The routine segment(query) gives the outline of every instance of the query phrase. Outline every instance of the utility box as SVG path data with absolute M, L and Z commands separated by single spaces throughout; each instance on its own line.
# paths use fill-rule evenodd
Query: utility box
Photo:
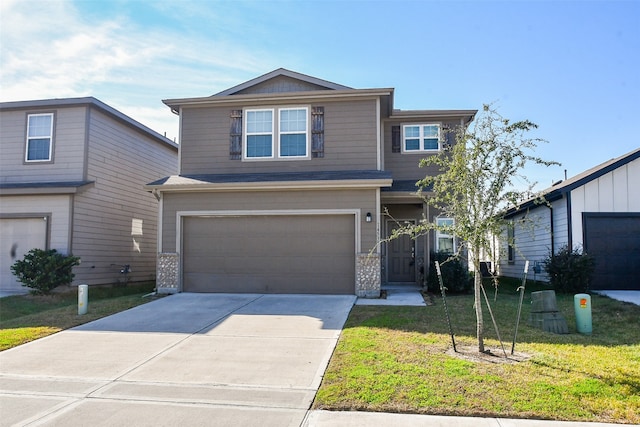
M 591 297 L 589 294 L 575 294 L 574 297 L 574 306 L 576 319 L 576 323 L 577 331 L 583 334 L 590 335 L 592 332 L 592 320 Z
M 531 296 L 532 300 L 532 305 L 529 320 L 529 324 L 544 331 L 559 334 L 566 334 L 569 332 L 567 323 L 564 317 L 557 308 L 555 291 L 551 290 L 532 292 Z

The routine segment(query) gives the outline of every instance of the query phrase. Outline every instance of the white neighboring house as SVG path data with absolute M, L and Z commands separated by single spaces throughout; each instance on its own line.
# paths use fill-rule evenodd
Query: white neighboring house
M 501 247 L 498 269 L 501 276 L 521 277 L 526 259 L 530 261 L 529 278 L 547 279 L 543 270 L 533 271 L 550 253 L 554 253 L 564 246 L 581 249 L 595 257 L 596 266 L 591 288 L 595 290 L 640 290 L 640 148 L 613 159 L 542 191 L 549 204 L 541 204 L 531 200 L 524 203 L 517 209 L 510 210 L 505 217 L 512 220 L 512 226 L 506 233 L 513 233 L 515 247 Z M 523 218 L 531 220 L 525 225 L 518 221 Z
M 87 97 L 0 103 L 0 291 L 25 291 L 10 270 L 10 266 L 32 248 L 54 249 L 64 254 L 72 254 L 81 258 L 81 264 L 74 268 L 75 283 L 102 284 L 118 282 L 124 278 L 120 272 L 125 264 L 130 266 L 129 281 L 155 279 L 158 206 L 156 198 L 142 186 L 159 175 L 177 172 L 178 145 L 95 98 Z

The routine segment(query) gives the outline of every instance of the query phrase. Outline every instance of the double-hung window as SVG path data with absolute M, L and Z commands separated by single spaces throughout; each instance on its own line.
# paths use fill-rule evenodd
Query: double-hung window
M 412 124 L 403 126 L 403 152 L 438 151 L 440 148 L 440 124 Z
M 286 159 L 309 158 L 309 109 L 305 107 L 296 107 L 294 108 L 262 109 L 254 109 L 246 110 L 245 118 L 245 159 Z
M 25 162 L 46 162 L 52 160 L 53 134 L 53 113 L 43 113 L 41 114 L 29 114 L 27 117 L 27 130 Z
M 447 230 L 436 229 L 436 251 L 439 252 L 453 253 L 456 251 L 454 235 Z M 452 227 L 454 224 L 454 218 L 436 218 L 436 225 L 439 227 Z

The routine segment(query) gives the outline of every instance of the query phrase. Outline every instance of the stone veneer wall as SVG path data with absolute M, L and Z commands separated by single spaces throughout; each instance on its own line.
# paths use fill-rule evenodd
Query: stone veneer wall
M 177 253 L 158 253 L 157 268 L 156 289 L 159 294 L 178 293 L 178 287 L 179 257 Z
M 380 298 L 381 282 L 381 259 L 379 254 L 371 253 L 358 253 L 356 256 L 356 296 L 368 298 Z

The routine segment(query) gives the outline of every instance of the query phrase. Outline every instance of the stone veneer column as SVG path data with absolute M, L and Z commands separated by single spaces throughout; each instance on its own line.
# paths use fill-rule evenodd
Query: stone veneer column
M 356 296 L 368 298 L 380 298 L 381 280 L 381 262 L 380 255 L 376 253 L 358 253 L 356 256 Z
M 157 268 L 156 289 L 159 294 L 169 294 L 178 292 L 178 281 L 179 257 L 177 253 L 158 253 Z

